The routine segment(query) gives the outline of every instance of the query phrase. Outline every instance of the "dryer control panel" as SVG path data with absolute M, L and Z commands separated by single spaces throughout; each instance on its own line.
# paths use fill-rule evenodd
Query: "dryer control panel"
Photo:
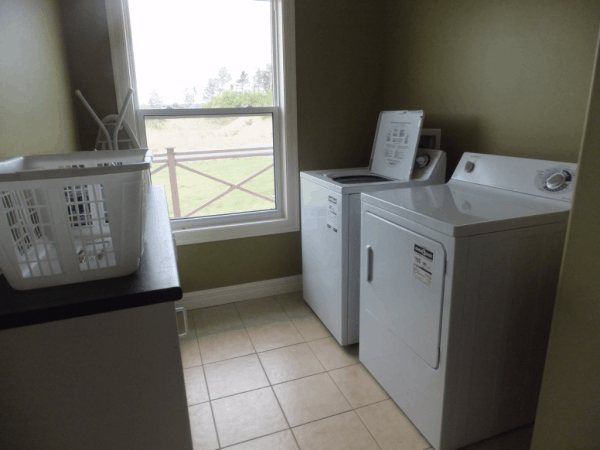
M 554 192 L 564 191 L 572 189 L 573 174 L 571 168 L 567 166 L 558 166 L 539 172 L 535 179 L 535 183 L 538 188 L 543 191 Z
M 464 153 L 451 179 L 487 186 L 559 200 L 571 202 L 576 175 L 577 165 L 573 163 L 567 163 L 502 156 L 471 153 Z

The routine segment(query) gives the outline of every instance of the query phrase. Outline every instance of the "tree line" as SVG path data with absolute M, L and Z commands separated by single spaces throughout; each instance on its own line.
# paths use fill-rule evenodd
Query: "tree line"
M 242 71 L 239 78 L 232 84 L 232 76 L 225 66 L 218 70 L 217 77 L 209 79 L 202 93 L 203 107 L 232 107 L 255 106 L 273 106 L 273 69 L 271 64 L 267 64 L 264 69 L 258 68 L 250 81 L 250 76 L 246 71 Z M 195 108 L 197 91 L 195 86 L 190 89 L 186 86 L 183 97 L 184 101 L 182 104 L 174 103 L 166 107 L 179 108 Z M 165 107 L 164 103 L 156 89 L 152 89 L 148 104 L 151 109 L 161 109 Z

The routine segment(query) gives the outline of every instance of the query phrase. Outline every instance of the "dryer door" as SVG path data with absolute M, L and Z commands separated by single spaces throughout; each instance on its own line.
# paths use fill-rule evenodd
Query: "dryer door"
M 368 270 L 362 271 L 364 277 L 361 281 L 361 300 L 364 308 L 374 316 L 432 368 L 436 369 L 439 364 L 439 351 L 445 265 L 445 249 L 441 244 L 368 212 L 363 215 L 362 242 L 363 262 Z

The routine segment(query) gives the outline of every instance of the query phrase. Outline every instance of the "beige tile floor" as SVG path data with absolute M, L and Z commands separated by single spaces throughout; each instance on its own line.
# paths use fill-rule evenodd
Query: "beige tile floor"
M 371 450 L 424 450 L 432 448 L 358 360 L 358 346 L 341 347 L 304 301 L 300 292 L 188 311 L 190 334 L 180 342 L 194 450 Z M 533 427 L 524 427 L 465 448 L 464 450 L 528 450 Z

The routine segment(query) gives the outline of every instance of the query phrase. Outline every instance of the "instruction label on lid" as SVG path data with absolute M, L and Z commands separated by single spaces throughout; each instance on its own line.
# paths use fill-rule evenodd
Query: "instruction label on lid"
M 431 288 L 433 280 L 434 264 L 434 253 L 430 250 L 418 244 L 414 244 L 413 267 L 413 277 Z
M 370 170 L 375 173 L 401 181 L 409 181 L 413 170 L 423 118 L 423 111 L 385 111 L 380 114 L 374 145 Z
M 383 148 L 383 153 L 386 161 L 389 166 L 394 166 L 402 162 L 406 155 L 410 141 L 410 132 L 406 123 L 393 123 L 387 134 L 385 144 Z

